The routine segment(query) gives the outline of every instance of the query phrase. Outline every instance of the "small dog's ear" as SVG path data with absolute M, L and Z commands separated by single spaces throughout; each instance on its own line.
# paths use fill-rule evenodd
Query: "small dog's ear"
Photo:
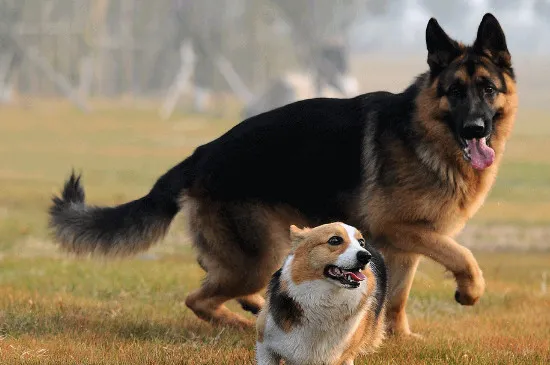
M 294 225 L 291 225 L 290 227 L 290 231 L 291 235 L 297 235 L 301 233 L 302 231 L 301 229 Z
M 461 54 L 462 50 L 458 43 L 450 38 L 441 27 L 435 18 L 431 18 L 427 24 L 426 33 L 426 42 L 428 53 L 428 57 L 427 61 L 429 65 L 432 74 L 437 74 L 446 67 L 456 58 Z
M 294 225 L 290 225 L 290 236 L 291 240 L 292 248 L 294 248 L 302 241 L 305 236 L 305 233 L 309 231 L 310 229 L 306 227 L 306 228 L 301 229 Z
M 474 43 L 473 47 L 476 52 L 484 53 L 489 55 L 494 63 L 500 67 L 507 68 L 511 67 L 511 57 L 507 47 L 507 45 L 504 33 L 497 19 L 492 14 L 488 13 L 484 15 L 484 16 L 479 26 L 476 39 Z
M 294 225 L 291 225 L 290 228 L 290 235 L 292 240 L 296 239 L 300 239 L 303 238 L 304 233 L 306 232 L 307 228 L 301 229 Z

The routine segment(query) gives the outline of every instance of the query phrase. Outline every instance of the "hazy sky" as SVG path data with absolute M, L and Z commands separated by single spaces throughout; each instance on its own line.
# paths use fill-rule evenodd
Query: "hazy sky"
M 467 43 L 471 42 L 475 37 L 477 27 L 484 13 L 491 12 L 498 18 L 506 34 L 510 50 L 514 52 L 550 53 L 550 0 L 515 0 L 511 1 L 501 0 L 476 0 L 458 1 L 448 0 L 432 1 L 436 6 L 429 6 L 430 1 L 414 0 L 391 0 L 388 14 L 383 16 L 368 17 L 354 28 L 351 34 L 352 46 L 362 49 L 383 49 L 388 50 L 395 49 L 407 51 L 416 49 L 424 44 L 424 35 L 426 24 L 430 17 L 436 17 L 444 29 L 454 38 Z

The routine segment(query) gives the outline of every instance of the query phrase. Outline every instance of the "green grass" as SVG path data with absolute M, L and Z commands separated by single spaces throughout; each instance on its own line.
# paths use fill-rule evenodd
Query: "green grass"
M 52 194 L 57 193 L 72 167 L 83 172 L 88 201 L 94 204 L 116 204 L 144 195 L 160 174 L 192 152 L 194 148 L 223 133 L 238 120 L 235 111 L 224 112 L 225 117 L 176 114 L 169 122 L 160 122 L 154 109 L 146 107 L 139 110 L 103 104 L 93 114 L 83 115 L 63 102 L 34 103 L 31 108 L 2 107 L 0 113 L 0 364 L 154 364 L 201 363 L 244 364 L 253 362 L 254 333 L 212 327 L 198 320 L 184 305 L 186 295 L 199 285 L 202 277 L 183 227 L 185 216 L 179 216 L 165 240 L 144 255 L 133 259 L 109 262 L 67 258 L 59 253 L 48 235 L 46 211 Z M 521 111 L 496 185 L 484 206 L 458 240 L 474 248 L 488 282 L 488 291 L 479 304 L 471 308 L 460 307 L 453 301 L 454 283 L 441 268 L 427 261 L 422 264 L 416 279 L 408 308 L 413 329 L 425 335 L 425 341 L 388 340 L 378 353 L 358 363 L 381 364 L 493 364 L 500 363 L 539 364 L 550 362 L 550 295 L 546 290 L 544 275 L 550 279 L 550 142 L 549 113 L 537 110 Z M 239 310 L 234 302 L 230 307 Z

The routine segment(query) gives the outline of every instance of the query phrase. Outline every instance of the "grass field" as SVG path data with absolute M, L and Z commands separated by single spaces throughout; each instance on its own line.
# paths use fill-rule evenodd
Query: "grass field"
M 88 201 L 97 204 L 116 204 L 144 195 L 158 176 L 198 146 L 227 130 L 237 119 L 230 105 L 222 114 L 226 117 L 186 115 L 175 115 L 170 122 L 160 122 L 154 109 L 146 107 L 139 109 L 98 102 L 94 114 L 83 115 L 64 102 L 33 102 L 26 107 L 1 107 L 0 112 L 0 364 L 245 364 L 253 362 L 253 333 L 212 327 L 197 320 L 183 303 L 187 293 L 197 287 L 202 277 L 183 227 L 185 217 L 179 216 L 166 239 L 147 253 L 132 259 L 109 262 L 67 258 L 58 252 L 48 236 L 45 214 L 51 195 L 57 192 L 72 167 L 83 172 Z M 357 362 L 373 364 L 542 364 L 550 362 L 550 293 L 547 287 L 550 276 L 550 127 L 548 109 L 532 107 L 521 112 L 496 185 L 485 205 L 460 236 L 459 241 L 473 248 L 487 279 L 489 289 L 478 305 L 471 308 L 461 307 L 453 301 L 454 285 L 452 278 L 440 267 L 426 260 L 420 266 L 408 307 L 413 329 L 426 337 L 424 341 L 388 340 L 377 354 Z

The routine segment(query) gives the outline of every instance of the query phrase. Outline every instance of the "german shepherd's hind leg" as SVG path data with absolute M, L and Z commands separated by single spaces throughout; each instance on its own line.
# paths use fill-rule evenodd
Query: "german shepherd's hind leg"
M 261 259 L 253 257 L 243 257 L 243 253 L 233 250 L 229 258 L 239 263 L 239 267 L 233 267 L 228 261 L 220 260 L 213 256 L 207 258 L 201 257 L 201 261 L 206 268 L 206 276 L 201 287 L 196 291 L 189 294 L 186 300 L 186 304 L 198 317 L 215 325 L 227 325 L 241 328 L 252 327 L 254 322 L 228 309 L 223 303 L 235 299 L 240 303 L 243 309 L 255 314 L 259 312 L 263 306 L 265 300 L 257 293 L 266 286 L 275 268 L 266 270 L 264 265 L 255 266 Z
M 232 296 L 224 295 L 224 290 L 220 290 L 219 284 L 210 284 L 207 279 L 199 289 L 189 294 L 185 302 L 188 307 L 200 318 L 213 324 L 218 324 L 227 325 L 238 328 L 249 328 L 253 326 L 254 322 L 228 309 L 223 303 L 234 298 Z
M 259 294 L 253 294 L 243 297 L 237 298 L 237 301 L 245 311 L 247 311 L 255 315 L 257 315 L 263 307 L 265 303 L 265 299 Z
M 396 336 L 410 336 L 419 337 L 421 336 L 411 332 L 406 312 L 406 306 L 413 281 L 417 268 L 419 262 L 420 256 L 391 248 L 385 247 L 382 250 L 389 277 L 388 286 L 388 300 L 386 308 L 386 312 L 387 326 L 389 334 Z
M 290 249 L 289 222 L 282 210 L 244 202 L 235 203 L 193 198 L 186 202 L 189 216 L 189 226 L 200 265 L 207 273 L 202 287 L 189 295 L 186 301 L 187 306 L 201 318 L 216 324 L 244 327 L 252 326 L 253 322 L 229 310 L 224 304 L 228 300 L 236 299 L 244 309 L 254 314 L 258 313 L 264 304 L 264 300 L 258 293 L 267 286 L 272 275 L 279 267 Z

